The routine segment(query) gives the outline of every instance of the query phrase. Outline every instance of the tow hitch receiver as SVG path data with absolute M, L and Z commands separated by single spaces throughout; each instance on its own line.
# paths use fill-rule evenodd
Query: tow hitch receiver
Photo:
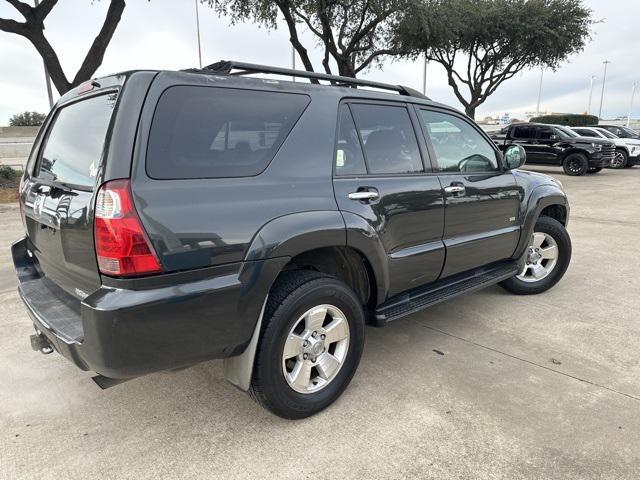
M 36 334 L 30 336 L 31 346 L 34 351 L 39 351 L 44 354 L 49 354 L 53 352 L 53 348 L 48 339 L 41 333 L 37 332 Z

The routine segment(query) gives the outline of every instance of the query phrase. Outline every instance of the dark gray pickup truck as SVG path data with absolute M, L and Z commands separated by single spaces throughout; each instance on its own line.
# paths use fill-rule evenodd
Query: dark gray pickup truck
M 35 329 L 31 346 L 44 353 L 57 351 L 82 369 L 97 372 L 96 382 L 104 388 L 150 372 L 182 368 L 210 359 L 224 359 L 225 377 L 272 411 L 286 418 L 303 418 L 328 406 L 346 389 L 359 363 L 364 344 L 365 324 L 380 326 L 456 296 L 498 283 L 516 294 L 544 293 L 561 279 L 571 260 L 571 242 L 566 230 L 570 209 L 561 185 L 549 176 L 518 170 L 525 160 L 523 148 L 514 145 L 503 152 L 467 117 L 406 87 L 235 62 L 222 62 L 197 71 L 132 71 L 93 80 L 65 94 L 49 114 L 36 140 L 20 188 L 20 207 L 26 235 L 11 247 L 21 295 Z M 255 73 L 299 77 L 297 82 L 255 77 Z M 302 77 L 331 84 L 303 83 Z

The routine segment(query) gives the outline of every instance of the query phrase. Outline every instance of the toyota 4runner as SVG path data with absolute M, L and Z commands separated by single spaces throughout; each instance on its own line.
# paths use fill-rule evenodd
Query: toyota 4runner
M 204 69 L 184 71 L 133 71 L 93 80 L 65 94 L 49 114 L 36 140 L 20 187 L 20 205 L 26 236 L 11 246 L 21 295 L 35 329 L 31 346 L 45 354 L 55 350 L 84 370 L 96 372 L 95 381 L 104 388 L 147 373 L 184 367 L 209 359 L 224 359 L 225 377 L 277 415 L 302 419 L 328 406 L 345 390 L 356 370 L 363 350 L 366 323 L 380 326 L 456 296 L 498 283 L 515 294 L 544 293 L 561 279 L 571 260 L 571 242 L 566 230 L 570 206 L 559 182 L 546 175 L 518 170 L 525 160 L 523 148 L 514 144 L 501 153 L 488 136 L 467 117 L 408 88 L 329 75 L 232 62 L 220 62 Z M 284 81 L 256 76 L 263 73 L 311 78 L 312 83 Z

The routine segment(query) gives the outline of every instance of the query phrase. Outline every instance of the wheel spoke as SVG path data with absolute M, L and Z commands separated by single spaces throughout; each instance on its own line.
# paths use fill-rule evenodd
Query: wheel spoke
M 323 306 L 320 306 L 310 311 L 305 319 L 305 326 L 307 330 L 313 331 L 317 330 L 322 327 L 327 314 L 327 308 Z
M 338 368 L 340 364 L 339 360 L 334 356 L 328 352 L 324 352 L 319 358 L 318 356 L 316 367 L 321 378 L 328 380 L 331 378 Z
M 303 390 L 307 389 L 309 384 L 311 371 L 312 367 L 311 363 L 307 361 L 298 361 L 295 366 L 293 370 L 289 375 L 291 383 L 297 387 Z
M 292 333 L 290 334 L 285 343 L 283 355 L 283 358 L 286 359 L 294 357 L 302 353 L 303 343 L 304 342 L 303 338 L 297 335 Z
M 325 343 L 327 346 L 333 343 L 347 338 L 349 334 L 348 327 L 346 319 L 339 317 L 335 317 L 330 324 L 325 327 L 326 336 Z
M 540 252 L 542 256 L 542 259 L 550 259 L 548 260 L 556 259 L 558 256 L 558 250 L 557 246 L 553 245 L 552 245 L 548 247 L 543 249 L 542 248 Z
M 545 240 L 546 236 L 542 233 L 537 232 L 533 234 L 532 245 L 535 248 L 539 248 Z

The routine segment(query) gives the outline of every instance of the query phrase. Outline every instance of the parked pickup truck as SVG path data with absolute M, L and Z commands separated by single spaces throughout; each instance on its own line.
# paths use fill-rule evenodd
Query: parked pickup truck
M 503 151 L 511 145 L 520 145 L 527 151 L 527 164 L 562 166 L 565 173 L 572 176 L 578 176 L 587 173 L 596 173 L 610 165 L 615 155 L 615 144 L 611 141 L 601 139 L 582 137 L 566 127 L 555 125 L 529 123 L 509 125 L 498 132 L 489 135 Z
M 67 92 L 54 106 L 36 140 L 18 191 L 25 236 L 11 247 L 21 296 L 35 329 L 31 347 L 44 353 L 58 352 L 82 369 L 99 373 L 94 379 L 103 388 L 152 372 L 177 369 L 211 359 L 223 359 L 226 378 L 279 416 L 302 419 L 328 406 L 344 391 L 356 371 L 364 346 L 365 324 L 381 326 L 443 301 L 497 283 L 515 294 L 538 294 L 551 288 L 563 277 L 572 256 L 568 232 L 569 205 L 561 184 L 549 176 L 517 169 L 526 161 L 523 147 L 511 144 L 503 154 L 472 120 L 452 108 L 433 102 L 409 88 L 350 78 L 234 62 L 222 62 L 202 69 L 185 71 L 134 71 L 96 79 Z M 326 85 L 254 77 L 252 73 L 331 81 Z

